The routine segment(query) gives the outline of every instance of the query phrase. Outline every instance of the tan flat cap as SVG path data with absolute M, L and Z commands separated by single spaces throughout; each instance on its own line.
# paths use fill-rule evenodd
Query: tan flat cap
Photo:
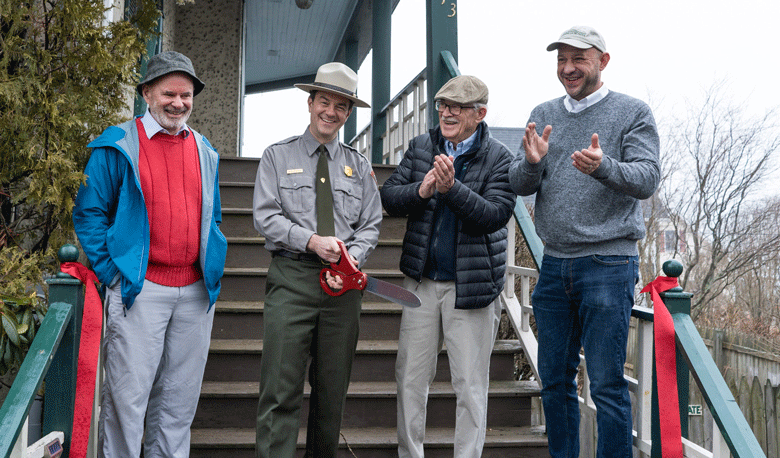
M 456 103 L 463 104 L 478 103 L 487 104 L 489 95 L 487 86 L 481 80 L 474 76 L 466 75 L 460 75 L 451 79 L 444 84 L 435 95 L 434 100 L 446 99 Z

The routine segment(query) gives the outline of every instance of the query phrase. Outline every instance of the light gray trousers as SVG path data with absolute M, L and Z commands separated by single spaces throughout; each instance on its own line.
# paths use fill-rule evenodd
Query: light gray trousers
M 396 365 L 399 458 L 422 458 L 425 433 L 427 396 L 436 372 L 437 356 L 442 349 L 442 343 L 446 344 L 453 388 L 457 398 L 454 443 L 454 458 L 480 458 L 483 449 L 486 427 L 490 358 L 498 329 L 501 310 L 498 298 L 486 308 L 470 310 L 455 310 L 455 282 L 437 282 L 425 278 L 419 283 L 407 277 L 404 281 L 404 287 L 417 294 L 423 304 L 418 308 L 404 307 L 399 336 L 399 347 Z
M 142 441 L 145 458 L 188 458 L 190 448 L 190 428 L 197 407 L 209 346 L 214 313 L 214 308 L 207 312 L 209 303 L 208 295 L 202 280 L 185 287 L 167 287 L 146 280 L 141 292 L 130 309 L 125 310 L 121 300 L 120 281 L 106 291 L 107 316 L 104 342 L 105 378 L 102 390 L 102 404 L 99 425 L 99 456 L 106 458 L 131 458 L 140 456 Z

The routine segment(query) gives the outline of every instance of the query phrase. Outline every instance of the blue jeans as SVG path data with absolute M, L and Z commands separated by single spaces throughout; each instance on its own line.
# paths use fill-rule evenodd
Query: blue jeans
M 579 454 L 579 410 L 576 379 L 580 348 L 584 348 L 588 374 L 591 384 L 591 396 L 596 406 L 598 435 L 597 458 L 626 458 L 632 456 L 632 432 L 631 403 L 627 383 L 623 377 L 629 321 L 634 299 L 634 287 L 638 279 L 638 256 L 592 256 L 569 259 L 557 258 L 545 255 L 537 284 L 532 295 L 532 300 L 539 341 L 538 368 L 542 383 L 541 395 L 546 419 L 550 454 L 554 458 L 576 458 Z

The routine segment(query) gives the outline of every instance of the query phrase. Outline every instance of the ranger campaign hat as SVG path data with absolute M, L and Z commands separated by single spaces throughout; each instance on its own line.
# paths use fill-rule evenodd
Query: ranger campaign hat
M 552 51 L 558 48 L 562 44 L 572 46 L 581 49 L 587 49 L 593 47 L 602 52 L 606 52 L 606 48 L 604 39 L 596 30 L 591 27 L 585 26 L 575 26 L 563 32 L 558 40 L 547 46 L 547 51 Z
M 467 104 L 476 103 L 487 104 L 489 94 L 487 86 L 478 77 L 467 75 L 460 75 L 451 79 L 444 84 L 435 95 L 434 100 L 440 100 L 445 99 L 460 104 Z
M 295 87 L 311 93 L 313 91 L 322 91 L 332 93 L 346 98 L 353 102 L 355 106 L 367 108 L 371 106 L 358 98 L 356 93 L 358 80 L 357 75 L 354 71 L 344 64 L 337 62 L 332 62 L 321 65 L 317 72 L 314 83 L 310 84 L 294 84 Z
M 194 90 L 193 96 L 198 95 L 206 85 L 196 76 L 193 65 L 190 59 L 182 54 L 174 51 L 167 51 L 155 55 L 150 58 L 147 64 L 147 71 L 146 75 L 136 87 L 138 95 L 143 96 L 142 91 L 143 85 L 148 84 L 161 77 L 174 72 L 181 72 L 187 74 L 193 80 Z

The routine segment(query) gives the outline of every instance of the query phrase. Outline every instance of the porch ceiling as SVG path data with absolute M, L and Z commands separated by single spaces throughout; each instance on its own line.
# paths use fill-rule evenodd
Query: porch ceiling
M 308 9 L 299 8 L 294 0 L 246 0 L 245 86 L 247 94 L 291 87 L 292 83 L 312 81 L 319 66 L 326 62 L 337 60 L 343 61 L 344 45 L 347 41 L 356 41 L 358 48 L 358 62 L 363 62 L 370 48 L 372 23 L 371 0 L 308 0 L 311 5 Z M 393 9 L 400 0 L 392 0 Z M 300 4 L 308 1 L 299 0 Z

